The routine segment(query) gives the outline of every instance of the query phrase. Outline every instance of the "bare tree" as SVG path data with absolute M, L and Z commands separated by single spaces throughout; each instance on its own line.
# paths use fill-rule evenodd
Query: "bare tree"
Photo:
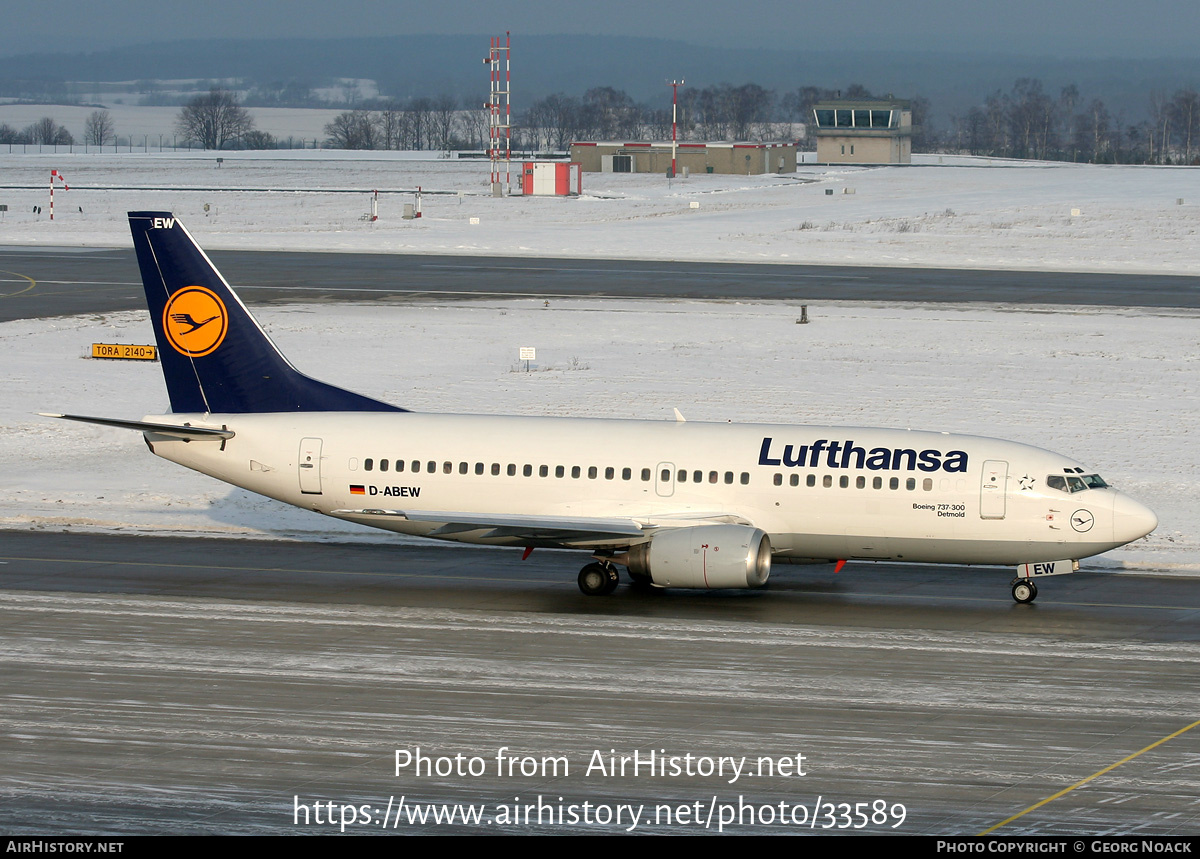
M 226 143 L 236 140 L 254 128 L 254 122 L 249 112 L 240 106 L 236 96 L 227 90 L 213 87 L 208 94 L 197 96 L 189 101 L 182 109 L 176 123 L 177 132 L 185 138 L 199 142 L 206 149 L 221 149 Z
M 489 145 L 490 125 L 489 110 L 485 107 L 468 108 L 463 111 L 460 124 L 469 147 L 483 149 Z M 484 99 L 478 98 L 474 99 L 469 98 L 464 101 L 468 105 L 482 105 Z
M 395 101 L 387 101 L 380 109 L 378 114 L 377 125 L 380 137 L 380 143 L 383 149 L 391 150 L 400 148 L 402 125 L 402 114 L 400 106 Z
M 101 146 L 115 138 L 115 125 L 107 110 L 97 110 L 90 114 L 85 123 L 85 142 L 94 145 Z
M 1200 132 L 1200 93 L 1193 89 L 1183 89 L 1175 93 L 1170 106 L 1174 119 L 1175 132 L 1179 141 L 1183 148 L 1183 164 L 1192 164 L 1192 153 L 1197 137 Z
M 411 100 L 405 111 L 404 121 L 407 144 L 401 148 L 416 150 L 423 150 L 428 147 L 431 135 L 430 128 L 433 109 L 432 101 L 424 96 Z
M 271 133 L 261 130 L 256 129 L 246 132 L 239 140 L 241 148 L 251 150 L 258 150 L 275 149 L 279 148 L 277 139 Z
M 442 94 L 433 99 L 431 106 L 431 126 L 430 130 L 431 148 L 447 151 L 451 149 L 455 135 L 455 123 L 458 105 L 457 99 L 450 95 Z
M 380 136 L 377 123 L 368 111 L 358 110 L 341 113 L 323 128 L 329 138 L 329 142 L 339 148 L 354 150 L 363 150 L 379 148 Z
M 58 145 L 71 145 L 74 141 L 72 136 L 64 126 L 58 125 L 52 117 L 44 117 L 26 128 L 22 134 L 28 143 L 33 144 Z

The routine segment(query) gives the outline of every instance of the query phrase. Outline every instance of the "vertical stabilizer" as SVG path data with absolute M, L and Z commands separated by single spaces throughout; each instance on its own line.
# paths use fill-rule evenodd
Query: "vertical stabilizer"
M 406 411 L 397 407 L 321 382 L 299 372 L 286 360 L 181 223 L 167 212 L 130 212 L 130 225 L 172 409 L 176 413 L 249 413 L 303 411 Z

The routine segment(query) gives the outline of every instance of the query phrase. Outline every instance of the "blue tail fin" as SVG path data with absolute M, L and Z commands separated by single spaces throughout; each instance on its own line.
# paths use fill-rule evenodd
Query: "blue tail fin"
M 130 212 L 129 220 L 172 409 L 176 413 L 247 413 L 305 411 L 406 411 L 313 379 L 299 372 L 285 359 L 181 223 L 168 212 Z

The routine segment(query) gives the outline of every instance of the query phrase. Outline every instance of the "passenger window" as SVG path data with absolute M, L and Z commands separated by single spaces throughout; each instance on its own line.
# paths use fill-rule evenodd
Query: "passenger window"
M 581 466 L 573 466 L 571 470 L 571 478 L 578 479 L 581 475 Z
M 856 488 L 860 489 L 864 489 L 866 486 L 866 477 L 861 475 L 856 478 Z
M 605 469 L 604 476 L 606 480 L 610 480 L 614 479 L 615 475 L 615 469 L 612 467 L 606 467 Z
M 539 466 L 539 476 L 544 478 L 548 476 L 549 472 L 549 467 L 543 464 Z
M 889 481 L 889 487 L 891 490 L 895 490 L 899 489 L 899 478 L 895 477 L 891 477 Z
M 555 478 L 561 478 L 565 476 L 565 467 L 561 465 L 555 467 Z
M 792 487 L 795 487 L 799 485 L 799 474 L 792 474 L 790 477 L 789 482 Z
M 709 474 L 709 483 L 714 484 L 718 483 L 719 476 L 717 471 L 711 471 Z
M 680 483 L 686 483 L 687 479 L 687 474 L 686 470 L 680 469 L 677 475 L 677 481 Z
M 529 464 L 525 464 L 523 467 L 523 477 L 532 477 L 532 466 Z
M 828 488 L 832 487 L 832 475 L 825 475 L 823 478 L 823 487 Z
M 420 462 L 415 460 L 411 464 L 411 471 L 414 473 L 420 473 Z
M 925 478 L 923 481 L 923 490 L 928 492 L 933 490 L 933 478 Z
M 773 484 L 776 486 L 781 486 L 783 482 L 783 475 L 779 473 L 776 473 L 773 478 Z
M 632 472 L 630 468 L 627 467 L 622 469 L 621 475 L 623 480 L 627 481 L 631 479 Z
M 366 458 L 363 462 L 363 467 L 365 471 L 373 471 L 373 458 Z
M 436 473 L 437 467 L 435 461 L 427 461 L 427 473 Z
M 395 463 L 395 470 L 398 472 L 405 472 L 405 461 L 399 458 Z
M 588 479 L 596 479 L 598 475 L 598 471 L 597 467 L 591 466 L 588 470 Z
M 703 483 L 703 471 L 697 470 L 693 472 L 692 482 L 697 483 Z
M 379 470 L 382 472 L 388 472 L 389 460 L 381 459 L 379 463 Z
M 498 463 L 493 463 L 491 467 L 491 473 L 494 477 L 500 475 L 501 471 L 501 465 Z
M 877 490 L 882 488 L 883 484 L 882 478 L 878 476 L 873 478 L 872 484 L 873 488 Z
M 444 461 L 442 470 L 444 474 L 453 474 L 453 463 L 449 461 Z
M 663 468 L 660 476 L 661 482 L 665 483 L 670 482 L 671 477 L 671 473 L 669 469 Z
M 460 462 L 459 467 L 459 473 L 464 475 L 468 473 L 469 469 L 469 464 L 466 462 Z
M 734 475 L 731 471 L 725 473 L 724 480 L 725 484 L 729 485 L 733 484 L 734 480 Z
M 349 470 L 354 471 L 358 470 L 358 458 L 350 458 L 348 461 L 348 466 Z
M 651 470 L 648 468 L 643 468 L 641 472 L 641 479 L 644 483 L 650 481 L 651 477 Z
M 750 476 L 748 472 L 743 472 L 740 476 L 740 483 L 743 485 L 748 485 L 750 481 Z
M 906 489 L 911 491 L 916 489 L 916 479 L 911 477 L 906 480 Z
M 517 468 L 515 464 L 511 463 L 507 465 L 506 472 L 507 476 L 516 476 Z
M 849 478 L 846 474 L 839 477 L 839 488 L 848 488 L 849 484 Z
M 484 463 L 480 462 L 476 462 L 474 471 L 476 475 L 480 475 L 484 474 L 485 468 Z
M 815 474 L 808 474 L 806 480 L 806 486 L 811 487 L 815 487 L 816 483 L 816 479 Z

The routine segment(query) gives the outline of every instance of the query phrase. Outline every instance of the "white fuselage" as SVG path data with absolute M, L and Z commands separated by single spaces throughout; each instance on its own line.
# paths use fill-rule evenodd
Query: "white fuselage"
M 380 528 L 423 537 L 440 528 L 438 522 L 405 520 L 398 512 L 453 511 L 457 513 L 632 519 L 648 529 L 711 520 L 751 524 L 767 532 L 776 560 L 892 559 L 941 563 L 1018 564 L 1092 556 L 1139 538 L 1155 526 L 1152 512 L 1111 487 L 1069 492 L 1047 486 L 1047 477 L 1082 467 L 1070 458 L 1023 444 L 982 437 L 883 429 L 401 413 L 313 413 L 155 416 L 148 421 L 230 429 L 236 435 L 224 442 L 175 440 L 149 433 L 154 453 L 237 486 L 294 505 Z M 434 535 L 461 542 L 522 546 L 532 541 L 500 536 L 484 527 Z M 649 538 L 611 537 L 531 542 L 594 549 L 617 549 Z

